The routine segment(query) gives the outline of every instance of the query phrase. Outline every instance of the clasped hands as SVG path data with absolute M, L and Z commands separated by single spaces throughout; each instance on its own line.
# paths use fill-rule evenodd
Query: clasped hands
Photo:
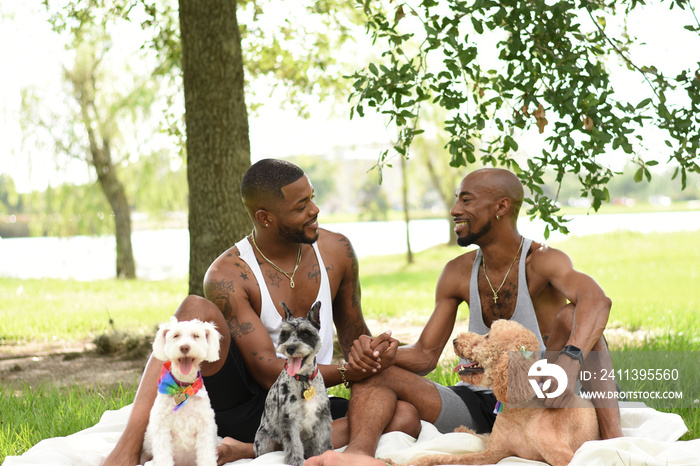
M 374 337 L 366 335 L 362 335 L 353 342 L 352 348 L 348 357 L 348 368 L 357 374 L 352 379 L 353 381 L 362 380 L 370 376 L 378 373 L 393 365 L 395 361 L 399 344 L 398 340 L 391 336 L 391 330 Z

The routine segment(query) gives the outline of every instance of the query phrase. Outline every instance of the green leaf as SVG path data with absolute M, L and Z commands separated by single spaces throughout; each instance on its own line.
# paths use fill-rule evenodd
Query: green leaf
M 636 108 L 638 110 L 647 106 L 653 100 L 650 98 L 646 98 L 639 103 Z
M 634 176 L 634 181 L 638 183 L 642 181 L 644 174 L 644 170 L 643 168 L 639 168 L 636 172 Z
M 482 21 L 478 20 L 473 16 L 472 15 L 471 19 L 473 26 L 475 30 L 478 34 L 483 34 L 484 31 Z
M 519 147 L 517 143 L 510 135 L 506 135 L 505 138 L 506 145 L 510 147 L 513 151 L 517 151 Z
M 375 64 L 374 63 L 370 63 L 368 66 L 369 70 L 373 75 L 377 76 L 379 75 L 378 70 Z

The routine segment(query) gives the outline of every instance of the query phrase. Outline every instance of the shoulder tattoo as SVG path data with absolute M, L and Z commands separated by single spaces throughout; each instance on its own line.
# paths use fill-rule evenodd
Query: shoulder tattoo
M 235 289 L 233 281 L 219 280 L 221 281 L 211 281 L 206 284 L 205 291 L 205 296 L 217 306 L 227 320 L 231 318 L 233 311 L 231 303 L 232 299 L 232 294 L 234 293 Z

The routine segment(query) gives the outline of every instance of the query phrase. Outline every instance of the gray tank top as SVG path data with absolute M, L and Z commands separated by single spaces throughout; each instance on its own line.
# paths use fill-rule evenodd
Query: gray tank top
M 534 333 L 540 343 L 540 352 L 545 352 L 545 346 L 539 328 L 533 304 L 528 290 L 526 272 L 526 257 L 533 240 L 525 238 L 523 242 L 522 250 L 518 270 L 518 293 L 514 312 L 510 320 L 516 321 Z M 469 316 L 469 331 L 477 334 L 484 335 L 490 330 L 484 323 L 478 284 L 478 273 L 483 259 L 482 252 L 478 248 L 472 269 L 470 283 Z M 483 391 L 487 389 L 470 385 L 474 390 Z M 465 363 L 464 359 L 460 359 L 460 363 Z M 458 384 L 469 385 L 461 382 Z

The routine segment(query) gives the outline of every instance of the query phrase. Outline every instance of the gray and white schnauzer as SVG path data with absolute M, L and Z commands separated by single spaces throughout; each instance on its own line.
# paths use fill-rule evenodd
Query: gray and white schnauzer
M 285 454 L 285 462 L 290 465 L 301 466 L 306 458 L 320 454 L 332 448 L 330 403 L 323 380 L 316 363 L 316 355 L 321 348 L 322 344 L 318 331 L 320 327 L 320 301 L 313 305 L 306 318 L 295 318 L 283 301 L 286 318 L 282 325 L 277 348 L 278 352 L 287 356 L 287 363 L 268 393 L 260 426 L 256 433 L 254 445 L 255 455 L 259 456 L 269 452 L 283 450 Z

